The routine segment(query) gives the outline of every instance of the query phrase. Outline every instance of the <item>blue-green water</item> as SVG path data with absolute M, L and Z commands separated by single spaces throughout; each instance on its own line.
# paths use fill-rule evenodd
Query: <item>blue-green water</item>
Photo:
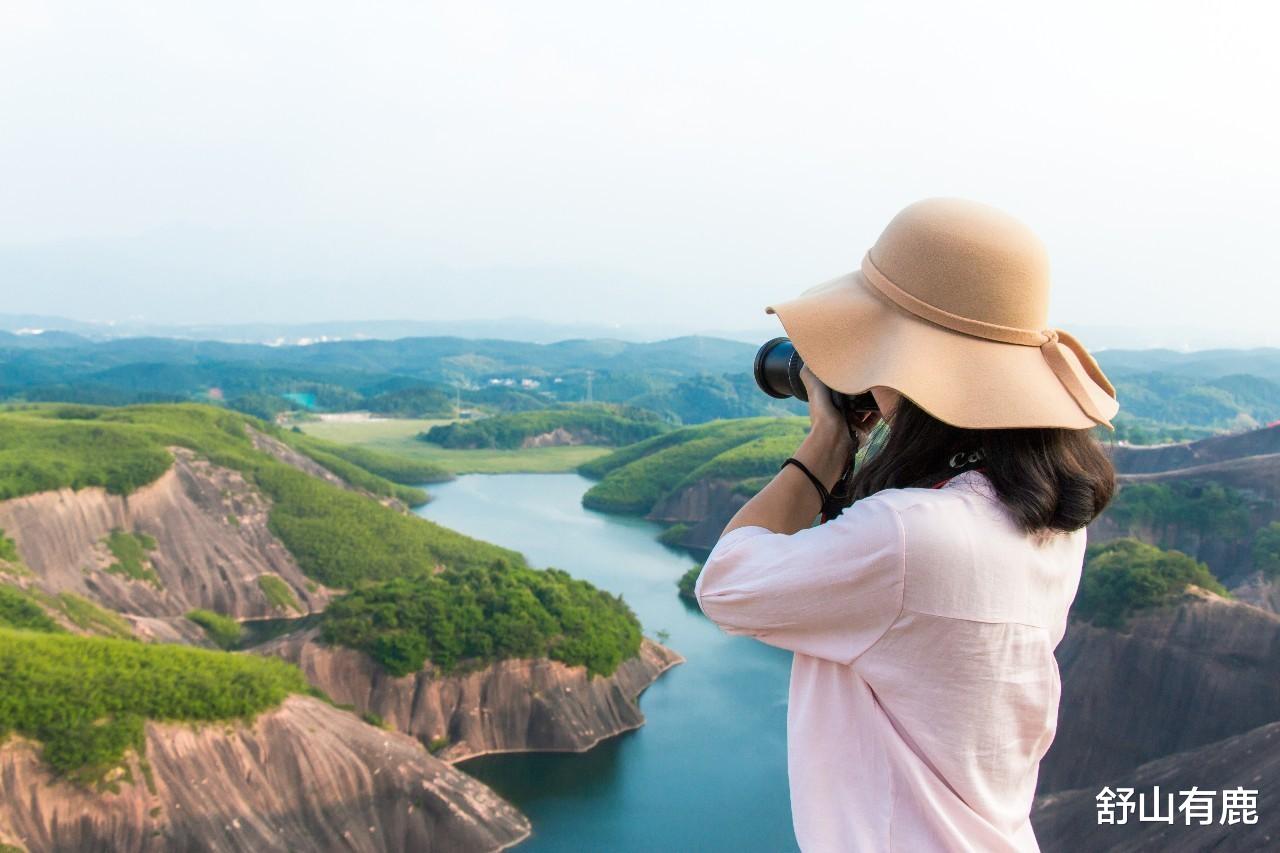
M 291 392 L 280 395 L 307 409 L 314 409 L 316 405 L 316 394 L 309 392 Z
M 677 593 L 675 583 L 694 561 L 655 542 L 654 524 L 585 511 L 579 500 L 591 483 L 576 475 L 473 475 L 430 488 L 435 497 L 419 514 L 461 532 L 523 552 L 534 566 L 555 566 L 624 597 L 640 619 L 647 637 L 668 630 L 667 644 L 688 660 L 663 674 L 639 699 L 647 721 L 641 728 L 610 738 L 583 754 L 537 753 L 484 756 L 458 765 L 488 784 L 530 816 L 534 834 L 515 850 L 532 851 L 795 851 L 786 774 L 785 719 L 791 654 L 744 637 L 727 636 Z

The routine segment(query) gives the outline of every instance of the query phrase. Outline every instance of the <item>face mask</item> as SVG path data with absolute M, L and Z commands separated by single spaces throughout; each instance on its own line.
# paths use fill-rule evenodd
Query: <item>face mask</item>
M 858 450 L 855 460 L 855 471 L 879 453 L 887 442 L 889 434 L 889 425 L 887 421 L 881 420 L 876 423 L 870 431 L 866 445 Z

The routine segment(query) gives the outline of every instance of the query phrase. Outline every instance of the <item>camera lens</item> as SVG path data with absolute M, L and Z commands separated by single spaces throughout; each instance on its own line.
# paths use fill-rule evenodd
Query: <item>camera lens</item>
M 800 375 L 804 363 L 791 341 L 785 337 L 777 337 L 760 346 L 754 360 L 754 377 L 759 388 L 769 396 L 780 399 L 794 397 L 804 402 L 808 401 L 807 392 Z M 855 412 L 873 411 L 877 408 L 872 394 L 866 391 L 851 398 L 840 392 L 831 389 L 832 399 L 837 408 L 850 409 Z
M 793 396 L 803 401 L 807 401 L 807 394 L 799 375 L 804 363 L 789 339 L 784 337 L 779 337 L 766 342 L 757 352 L 754 363 L 754 373 L 757 384 L 765 393 L 772 397 L 781 399 Z

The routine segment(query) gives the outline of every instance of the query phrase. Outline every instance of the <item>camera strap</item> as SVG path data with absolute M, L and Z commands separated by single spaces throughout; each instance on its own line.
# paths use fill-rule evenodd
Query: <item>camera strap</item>
M 981 449 L 970 451 L 961 451 L 956 453 L 949 459 L 948 468 L 943 472 L 938 472 L 919 479 L 912 485 L 919 487 L 927 485 L 931 489 L 941 488 L 951 479 L 959 474 L 969 470 L 985 470 L 985 457 Z
M 950 457 L 946 468 L 938 470 L 919 478 L 905 487 L 924 487 L 934 489 L 941 488 L 951 479 L 964 471 L 985 469 L 985 457 L 981 448 L 970 451 L 960 451 Z M 842 475 L 830 491 L 826 490 L 811 474 L 810 477 L 815 483 L 823 500 L 821 522 L 825 523 L 835 518 L 852 503 L 850 491 L 853 471 L 853 460 L 851 459 Z
M 821 520 L 824 524 L 836 517 L 852 503 L 850 491 L 854 465 L 852 456 L 845 469 L 823 502 L 821 513 Z

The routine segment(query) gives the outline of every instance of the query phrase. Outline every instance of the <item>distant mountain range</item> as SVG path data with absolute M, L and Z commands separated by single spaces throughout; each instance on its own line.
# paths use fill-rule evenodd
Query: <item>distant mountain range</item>
M 548 343 L 452 335 L 324 342 L 302 347 L 160 337 L 125 337 L 96 340 L 74 332 L 48 330 L 38 334 L 0 331 L 0 401 L 49 401 L 122 404 L 138 402 L 196 400 L 222 402 L 262 417 L 297 408 L 331 411 L 366 409 L 391 415 L 438 416 L 452 413 L 456 401 L 492 411 L 520 411 L 585 400 L 628 404 L 650 409 L 679 424 L 767 414 L 804 413 L 803 405 L 770 399 L 757 390 L 750 374 L 757 343 L 698 335 L 642 343 L 610 338 L 577 338 Z M 1146 444 L 1258 427 L 1280 418 L 1280 348 L 1180 351 L 1166 350 L 1102 350 L 1096 357 L 1118 388 L 1122 409 L 1115 438 Z
M 452 321 L 384 320 L 340 321 L 305 323 L 172 324 L 136 320 L 114 321 L 83 321 L 48 315 L 0 314 L 0 332 L 19 334 L 33 339 L 56 332 L 67 333 L 95 341 L 147 337 L 289 346 L 338 341 L 389 340 L 413 337 L 458 337 L 472 339 L 496 339 L 545 344 L 568 340 L 605 338 L 633 342 L 649 342 L 691 334 L 690 328 L 636 324 L 624 326 L 595 323 L 559 323 L 517 317 Z M 775 335 L 774 327 L 762 322 L 758 329 L 738 330 L 700 330 L 698 334 L 744 341 L 763 341 Z
M 132 337 L 155 337 L 278 345 L 304 345 L 327 341 L 380 340 L 439 336 L 549 343 L 573 339 L 606 338 L 638 343 L 690 336 L 713 337 L 758 344 L 782 332 L 776 321 L 762 316 L 759 324 L 746 328 L 726 328 L 689 323 L 645 324 L 564 323 L 520 317 L 460 320 L 415 320 L 397 319 L 292 323 L 161 323 L 142 319 L 86 321 L 52 315 L 0 314 L 0 332 L 67 332 L 96 341 Z M 1093 350 L 1115 349 L 1142 350 L 1155 348 L 1183 352 L 1230 347 L 1265 347 L 1280 344 L 1280 336 L 1264 331 L 1206 329 L 1193 326 L 1162 327 L 1153 329 L 1125 325 L 1069 324 L 1065 327 Z

